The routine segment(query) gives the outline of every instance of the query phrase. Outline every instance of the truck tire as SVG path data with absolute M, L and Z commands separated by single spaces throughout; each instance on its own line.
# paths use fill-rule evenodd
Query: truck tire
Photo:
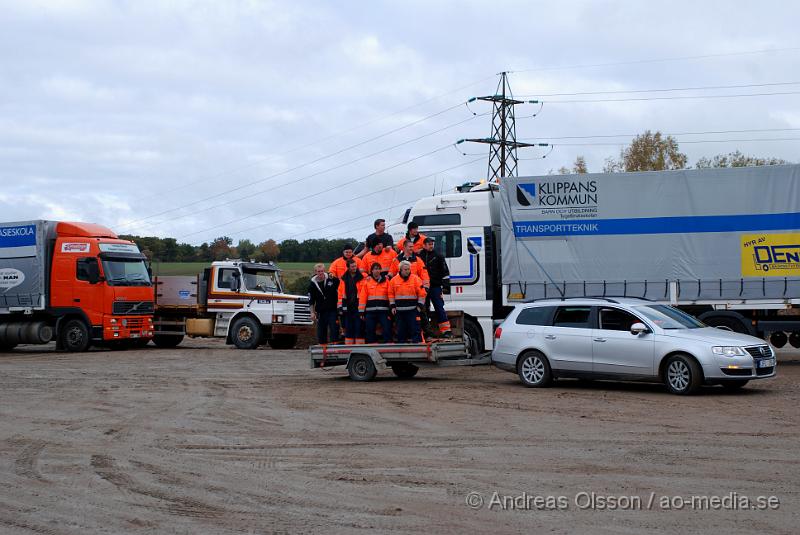
M 239 349 L 245 349 L 249 350 L 256 349 L 259 345 L 261 341 L 261 326 L 256 320 L 251 317 L 246 316 L 235 321 L 231 329 L 231 338 L 234 345 Z
M 297 343 L 298 337 L 297 335 L 285 334 L 277 334 L 268 340 L 270 347 L 277 350 L 283 350 L 294 349 Z
M 392 371 L 398 378 L 405 379 L 411 378 L 415 376 L 419 370 L 418 366 L 408 363 L 397 363 L 391 365 Z
M 519 359 L 517 365 L 517 372 L 521 381 L 526 387 L 535 388 L 547 387 L 552 381 L 552 371 L 547 358 L 539 351 L 532 350 L 522 354 Z
M 87 350 L 90 345 L 89 329 L 84 321 L 80 319 L 70 319 L 61 326 L 58 336 L 59 346 L 64 350 L 70 352 L 82 352 Z
M 681 395 L 689 395 L 694 393 L 699 389 L 703 382 L 703 378 L 702 371 L 698 363 L 692 358 L 686 355 L 678 355 L 671 356 L 666 363 L 664 370 L 664 381 L 669 391 L 674 394 Z
M 467 318 L 464 319 L 464 339 L 467 345 L 468 351 L 471 357 L 476 357 L 481 353 L 484 347 L 482 333 L 478 324 Z
M 348 368 L 349 377 L 355 381 L 371 381 L 376 376 L 377 371 L 371 358 L 365 355 L 359 355 L 351 357 Z
M 746 318 L 735 312 L 726 311 L 722 313 L 714 311 L 703 314 L 698 319 L 707 325 L 714 327 L 722 328 L 728 330 L 741 334 L 755 335 L 754 331 L 749 324 Z
M 154 334 L 153 341 L 156 346 L 164 349 L 177 347 L 182 341 L 184 337 L 183 335 L 176 335 L 158 334 Z

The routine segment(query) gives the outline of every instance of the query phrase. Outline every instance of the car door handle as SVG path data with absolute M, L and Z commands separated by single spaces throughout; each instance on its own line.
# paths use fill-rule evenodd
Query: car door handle
M 555 340 L 556 338 L 556 336 L 554 335 L 547 335 L 546 334 L 545 339 L 550 340 Z
M 593 340 L 596 342 L 606 342 L 606 339 L 604 338 L 594 338 Z

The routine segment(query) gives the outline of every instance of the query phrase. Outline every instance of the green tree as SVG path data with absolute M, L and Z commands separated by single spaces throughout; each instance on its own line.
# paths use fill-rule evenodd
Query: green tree
M 719 168 L 760 166 L 788 164 L 788 162 L 780 158 L 770 157 L 762 158 L 743 154 L 738 150 L 725 154 L 720 154 L 711 158 L 705 157 L 699 159 L 696 164 L 696 168 Z
M 212 260 L 222 260 L 233 256 L 233 251 L 232 247 L 233 239 L 227 236 L 223 236 L 215 239 L 209 247 L 209 252 L 211 256 Z
M 240 239 L 236 247 L 236 253 L 238 257 L 244 260 L 252 259 L 256 257 L 257 247 L 248 239 Z
M 678 142 L 671 136 L 664 137 L 658 130 L 654 133 L 648 130 L 634 138 L 629 146 L 621 151 L 619 160 L 607 159 L 604 168 L 604 172 L 616 172 L 653 171 L 683 169 L 687 167 L 688 157 L 679 151 Z

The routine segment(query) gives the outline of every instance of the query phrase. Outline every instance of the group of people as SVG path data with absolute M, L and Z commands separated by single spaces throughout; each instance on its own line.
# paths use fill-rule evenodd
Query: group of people
M 408 223 L 406 235 L 395 244 L 393 238 L 385 232 L 385 219 L 377 219 L 374 223 L 375 231 L 366 238 L 363 250 L 357 252 L 352 245 L 345 246 L 340 257 L 336 258 L 326 271 L 324 264 L 316 264 L 308 288 L 313 318 L 316 322 L 318 343 L 338 343 L 343 329 L 345 344 L 384 342 L 417 343 L 422 341 L 422 319 L 427 318 L 429 307 L 433 306 L 439 334 L 444 337 L 451 336 L 451 328 L 444 306 L 443 295 L 450 293 L 450 274 L 444 257 L 435 251 L 435 241 L 419 232 L 418 226 L 415 222 Z

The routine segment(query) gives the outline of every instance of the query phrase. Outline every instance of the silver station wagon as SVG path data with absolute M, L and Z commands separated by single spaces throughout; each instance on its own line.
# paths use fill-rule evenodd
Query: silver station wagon
M 690 315 L 670 306 L 637 299 L 586 299 L 546 300 L 517 306 L 496 330 L 492 362 L 497 367 L 517 374 L 522 382 L 528 387 L 545 387 L 555 378 L 564 377 L 662 382 L 674 394 L 691 394 L 704 384 L 718 384 L 729 389 L 739 389 L 751 380 L 775 377 L 776 371 L 776 355 L 762 339 L 717 328 L 708 327 Z

